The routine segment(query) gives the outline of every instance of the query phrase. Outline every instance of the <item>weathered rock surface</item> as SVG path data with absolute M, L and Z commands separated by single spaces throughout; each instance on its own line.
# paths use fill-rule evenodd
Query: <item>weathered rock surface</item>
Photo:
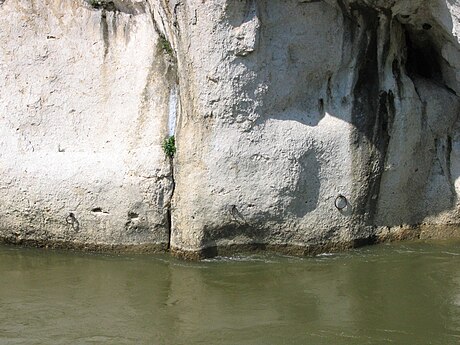
M 147 4 L 139 1 L 116 10 L 94 8 L 84 1 L 23 1 L 7 0 L 0 8 L 2 21 L 0 33 L 0 187 L 2 191 L 0 203 L 0 235 L 9 241 L 18 242 L 36 241 L 44 245 L 58 242 L 82 246 L 145 245 L 151 249 L 167 248 L 169 240 L 168 212 L 172 189 L 172 181 L 169 164 L 160 147 L 162 139 L 168 134 L 169 95 L 175 83 L 174 63 L 163 50 Z
M 0 5 L 0 64 L 0 185 L 3 191 L 0 201 L 0 236 L 12 242 L 34 241 L 106 246 L 140 245 L 171 249 L 181 255 L 192 257 L 225 248 L 256 246 L 303 253 L 351 246 L 391 237 L 454 236 L 459 223 L 460 161 L 460 2 L 456 0 L 414 0 L 235 1 L 225 0 L 203 1 L 78 1 L 74 2 L 7 0 Z M 176 133 L 177 151 L 172 167 L 160 148 L 163 138 Z M 346 197 L 346 207 L 339 211 L 335 205 L 338 195 Z

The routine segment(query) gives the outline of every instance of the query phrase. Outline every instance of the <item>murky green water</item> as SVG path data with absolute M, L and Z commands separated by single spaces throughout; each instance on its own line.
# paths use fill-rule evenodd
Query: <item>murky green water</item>
M 0 344 L 278 344 L 460 344 L 460 244 L 420 244 L 388 245 L 366 248 L 343 254 L 303 259 L 268 256 L 253 256 L 196 263 L 186 263 L 163 256 L 118 256 L 70 253 L 0 246 Z

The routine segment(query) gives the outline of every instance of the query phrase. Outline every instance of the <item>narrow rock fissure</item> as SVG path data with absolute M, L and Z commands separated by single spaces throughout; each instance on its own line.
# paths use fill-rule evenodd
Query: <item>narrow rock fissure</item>
M 151 3 L 147 1 L 145 5 L 147 11 L 150 15 L 154 32 L 158 35 L 158 42 L 154 60 L 160 61 L 161 69 L 165 72 L 164 76 L 167 82 L 169 93 L 169 97 L 167 105 L 168 109 L 167 122 L 167 135 L 163 142 L 163 149 L 169 162 L 169 177 L 171 184 L 168 191 L 169 199 L 164 206 L 165 214 L 165 224 L 168 238 L 166 250 L 171 250 L 171 243 L 173 223 L 172 217 L 173 207 L 172 202 L 175 190 L 174 163 L 174 155 L 176 150 L 175 145 L 175 136 L 176 120 L 180 107 L 178 80 L 177 61 L 176 54 L 170 41 L 167 36 L 166 24 L 161 15 L 161 11 L 155 12 L 154 8 Z
M 447 135 L 447 139 L 445 155 L 446 165 L 446 172 L 447 178 L 449 182 L 449 186 L 451 194 L 451 199 L 450 201 L 452 205 L 454 204 L 456 200 L 455 201 L 456 197 L 455 180 L 452 175 L 452 163 L 451 158 L 453 147 L 452 138 L 451 134 Z
M 170 250 L 171 246 L 172 228 L 172 200 L 174 195 L 175 189 L 174 168 L 174 159 L 175 158 L 171 157 L 169 158 L 170 170 L 171 182 L 172 182 L 170 199 L 167 208 L 166 214 L 166 218 L 168 234 L 168 241 L 167 250 Z

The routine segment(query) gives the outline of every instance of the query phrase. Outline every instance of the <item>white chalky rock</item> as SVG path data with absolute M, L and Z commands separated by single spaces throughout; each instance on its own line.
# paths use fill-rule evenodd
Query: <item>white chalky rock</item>
M 186 257 L 218 253 L 225 249 L 260 247 L 300 253 L 339 249 L 387 238 L 456 236 L 460 182 L 460 0 L 370 0 L 276 1 L 190 0 L 109 1 L 7 0 L 0 3 L 0 189 L 0 237 L 13 243 L 63 244 L 68 246 L 166 248 Z M 178 152 L 170 161 L 161 148 L 163 140 L 174 133 Z

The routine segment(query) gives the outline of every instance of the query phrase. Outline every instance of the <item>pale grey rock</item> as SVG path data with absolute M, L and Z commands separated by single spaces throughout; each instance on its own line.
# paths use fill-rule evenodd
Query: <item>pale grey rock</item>
M 62 2 L 55 0 L 8 0 L 1 5 L 0 58 L 0 185 L 4 192 L 0 200 L 0 236 L 18 242 L 28 240 L 109 245 L 157 245 L 190 256 L 218 247 L 258 245 L 273 248 L 303 248 L 307 251 L 328 250 L 376 241 L 380 237 L 414 237 L 427 233 L 429 225 L 458 224 L 458 196 L 460 192 L 460 2 L 455 0 L 374 0 L 274 1 L 192 0 L 188 1 L 132 0 Z M 178 150 L 173 162 L 166 158 L 161 148 L 162 139 L 175 133 Z M 340 194 L 347 198 L 347 206 L 337 210 L 335 201 Z M 423 230 L 413 230 L 411 226 L 425 224 Z
M 36 241 L 45 245 L 56 241 L 70 244 L 102 246 L 113 245 L 147 245 L 159 249 L 168 247 L 169 238 L 169 207 L 173 184 L 169 163 L 161 149 L 161 142 L 168 133 L 169 93 L 175 82 L 174 64 L 161 47 L 159 36 L 154 27 L 151 14 L 143 1 L 116 1 L 117 10 L 97 9 L 82 1 L 25 1 L 7 0 L 0 9 L 2 21 L 0 33 L 0 184 L 2 192 L 0 203 L 0 235 L 12 242 Z
M 176 191 L 174 195 L 173 222 L 171 246 L 179 251 L 195 251 L 205 248 L 258 244 L 282 248 L 286 245 L 305 247 L 340 247 L 344 244 L 373 242 L 388 228 L 420 224 L 458 224 L 458 147 L 456 131 L 460 104 L 458 71 L 459 51 L 459 3 L 454 1 L 214 1 L 207 2 L 192 1 L 181 4 L 178 13 L 179 78 L 184 91 L 182 119 L 178 131 L 178 156 L 175 162 Z M 339 194 L 348 198 L 348 207 L 340 212 L 333 203 Z M 193 26 L 188 25 L 190 16 L 197 18 Z

